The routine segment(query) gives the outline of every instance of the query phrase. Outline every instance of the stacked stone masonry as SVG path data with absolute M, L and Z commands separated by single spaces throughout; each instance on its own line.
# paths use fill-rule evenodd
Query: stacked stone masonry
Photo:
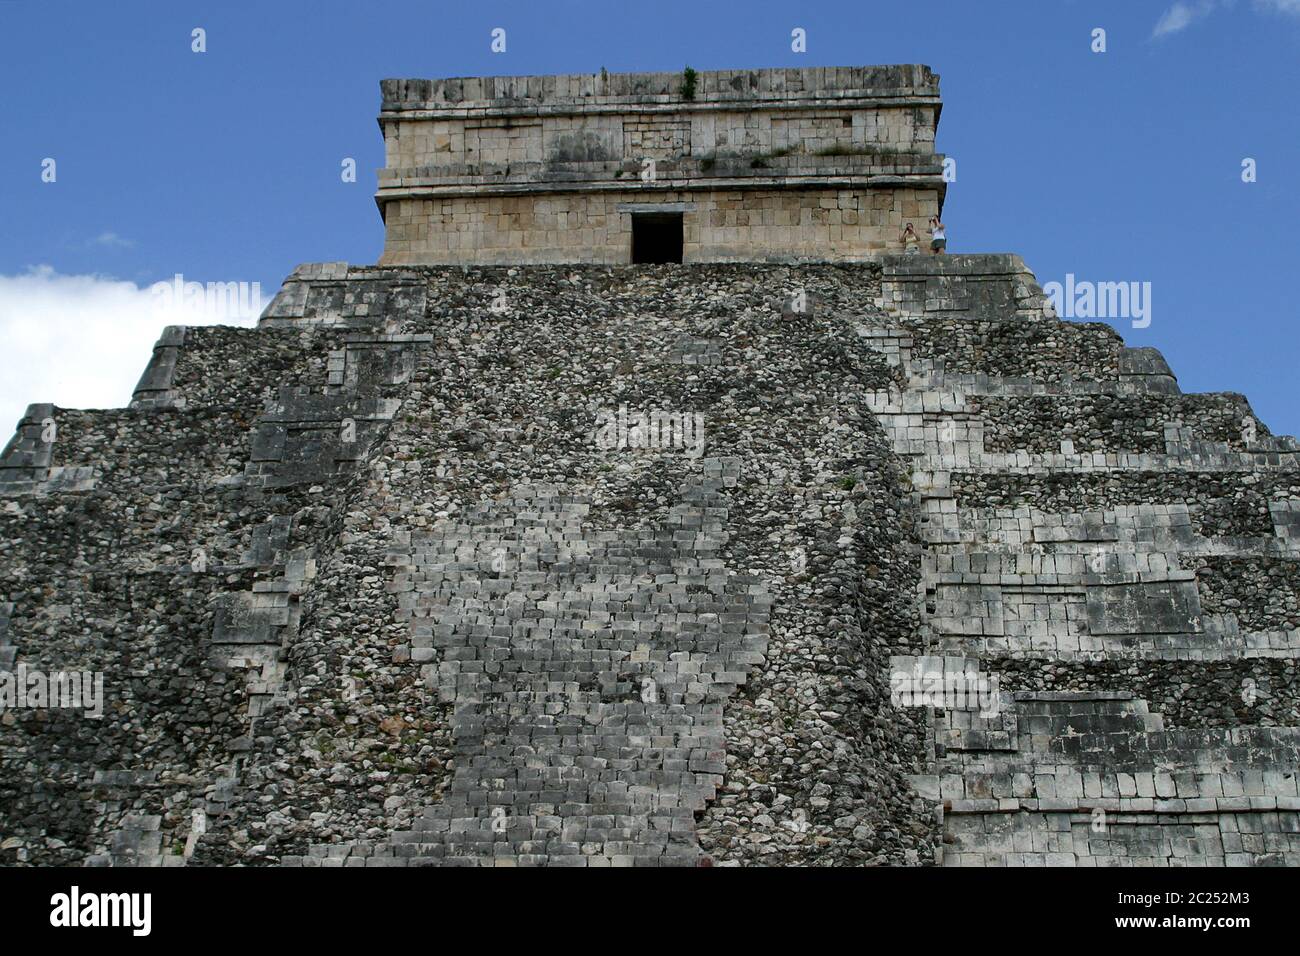
M 387 225 L 383 265 L 582 262 L 621 264 L 631 262 L 633 218 L 640 213 L 680 214 L 683 262 L 857 260 L 899 248 L 899 234 L 908 221 L 923 235 L 928 217 L 939 214 L 945 190 L 944 158 L 933 151 L 940 108 L 938 78 L 927 66 L 701 71 L 688 95 L 682 73 L 614 74 L 383 81 L 380 120 L 387 154 L 376 198 Z
M 898 383 L 874 396 L 873 408 L 910 464 L 920 512 L 922 630 L 931 653 L 967 660 L 970 670 L 998 677 L 1005 707 L 992 719 L 972 708 L 937 711 L 934 730 L 936 770 L 914 784 L 943 807 L 946 837 L 939 861 L 951 865 L 1254 865 L 1300 862 L 1295 666 L 1300 644 L 1291 585 L 1295 556 L 1291 536 L 1297 444 L 1270 435 L 1239 395 L 1184 396 L 1155 352 L 1127 349 L 1102 325 L 1066 326 L 1043 314 L 1037 290 L 1023 277 L 1011 278 L 1014 298 L 979 316 L 985 296 L 963 272 L 973 256 L 885 262 L 883 295 L 902 321 L 862 330 L 896 363 Z M 958 331 L 948 321 L 955 314 L 966 317 Z M 1137 693 L 1155 698 L 1163 715 Z
M 712 800 L 725 772 L 722 704 L 764 655 L 767 597 L 760 581 L 729 573 L 716 554 L 726 518 L 725 502 L 714 489 L 725 481 L 726 462 L 713 461 L 698 486 L 686 490 L 662 532 L 598 532 L 583 527 L 591 504 L 553 496 L 552 489 L 527 489 L 527 496 L 483 505 L 461 522 L 412 536 L 410 562 L 392 580 L 404 619 L 411 620 L 411 659 L 424 662 L 425 680 L 452 709 L 458 763 L 447 798 L 367 857 L 474 865 L 479 862 L 560 865 L 696 864 L 695 816 Z
M 386 866 L 425 865 L 1261 865 L 1300 862 L 1298 482 L 1294 441 L 1272 436 L 1239 395 L 1183 395 L 1157 352 L 1126 348 L 1110 327 L 1051 318 L 1032 274 L 1013 256 L 895 257 L 855 264 L 298 268 L 254 329 L 167 329 L 128 409 L 80 411 L 33 404 L 0 459 L 0 669 L 88 669 L 105 675 L 105 716 L 18 707 L 0 713 L 0 862 L 21 864 Z M 995 706 L 896 707 L 890 681 L 911 660 L 996 678 Z M 703 441 L 608 449 L 595 440 L 598 416 L 623 408 L 701 415 Z M 684 126 L 633 130 L 672 149 Z

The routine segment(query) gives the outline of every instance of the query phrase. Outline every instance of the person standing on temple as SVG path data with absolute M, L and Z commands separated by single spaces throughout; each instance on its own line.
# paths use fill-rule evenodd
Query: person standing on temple
M 946 227 L 936 215 L 929 220 L 931 228 L 931 252 L 934 254 L 944 254 L 946 249 Z
M 904 247 L 904 253 L 908 255 L 913 255 L 919 253 L 920 243 L 920 237 L 915 231 L 912 223 L 908 221 L 900 237 L 900 241 Z

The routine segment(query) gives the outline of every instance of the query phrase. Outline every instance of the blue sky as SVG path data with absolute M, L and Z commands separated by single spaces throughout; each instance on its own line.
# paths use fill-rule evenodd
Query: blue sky
M 382 77 L 697 69 L 921 62 L 941 73 L 944 101 L 938 147 L 959 162 L 945 211 L 952 252 L 1019 252 L 1044 282 L 1065 278 L 1152 283 L 1151 325 L 1140 330 L 1115 322 L 1130 344 L 1160 347 L 1187 391 L 1240 390 L 1274 432 L 1300 433 L 1296 384 L 1299 309 L 1287 282 L 1296 271 L 1300 149 L 1300 0 L 1017 0 L 1013 2 L 626 2 L 337 2 L 49 2 L 0 0 L 0 380 L 0 433 L 28 401 L 123 404 L 164 318 L 140 314 L 145 289 L 178 273 L 200 281 L 259 281 L 268 296 L 297 262 L 328 260 L 374 263 L 382 245 L 382 226 L 372 198 L 383 149 L 375 118 Z M 357 159 L 358 183 L 340 181 L 343 158 Z M 808 53 L 791 52 L 790 31 L 807 30 Z M 489 33 L 506 28 L 507 52 L 492 54 Z M 206 29 L 207 53 L 191 52 L 193 28 Z M 1242 160 L 1257 162 L 1258 182 L 1242 183 Z M 1092 53 L 1092 30 L 1106 29 L 1106 53 Z M 57 162 L 57 182 L 40 181 L 46 157 Z

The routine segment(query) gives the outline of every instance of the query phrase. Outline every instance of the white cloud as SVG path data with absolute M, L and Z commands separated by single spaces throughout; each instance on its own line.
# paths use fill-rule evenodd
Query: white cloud
M 0 275 L 0 449 L 7 441 L 29 402 L 50 402 L 68 408 L 109 408 L 125 406 L 150 357 L 155 343 L 164 326 L 220 324 L 252 326 L 274 288 L 263 295 L 253 282 L 243 287 L 243 306 L 236 295 L 177 296 L 158 292 L 153 288 L 101 275 L 65 275 L 41 265 L 19 275 Z M 165 284 L 175 289 L 173 279 Z
M 1195 0 L 1195 2 L 1179 0 L 1164 12 L 1154 27 L 1153 36 L 1158 37 L 1178 32 L 1186 28 L 1192 23 L 1209 15 L 1218 4 L 1215 0 Z
M 1236 0 L 1178 0 L 1161 15 L 1153 30 L 1153 37 L 1161 37 L 1182 31 L 1195 22 L 1205 18 L 1218 9 L 1232 9 Z M 1258 11 L 1300 16 L 1300 0 L 1253 0 L 1252 7 Z
M 133 240 L 126 239 L 111 231 L 105 231 L 87 242 L 87 245 L 97 246 L 111 248 L 132 248 L 135 244 Z

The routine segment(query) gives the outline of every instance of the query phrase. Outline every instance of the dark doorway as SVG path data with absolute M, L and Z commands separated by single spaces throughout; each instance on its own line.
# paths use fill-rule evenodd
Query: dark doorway
M 632 264 L 681 263 L 683 254 L 683 217 L 681 213 L 632 214 Z

